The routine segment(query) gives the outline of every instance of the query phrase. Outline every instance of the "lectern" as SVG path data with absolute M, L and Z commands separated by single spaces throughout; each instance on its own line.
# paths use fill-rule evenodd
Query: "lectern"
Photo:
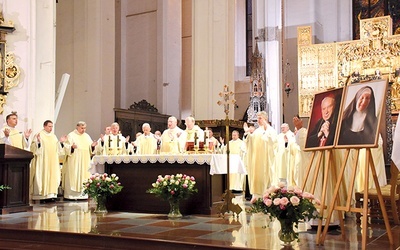
M 33 153 L 5 144 L 0 144 L 0 185 L 6 185 L 12 188 L 1 192 L 0 193 L 0 213 L 5 214 L 17 212 L 23 212 L 33 210 L 29 203 L 29 170 L 30 162 L 33 157 Z

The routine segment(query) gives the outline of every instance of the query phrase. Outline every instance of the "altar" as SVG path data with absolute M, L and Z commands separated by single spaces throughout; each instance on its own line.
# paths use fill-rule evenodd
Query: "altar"
M 112 197 L 108 203 L 108 209 L 112 210 L 123 211 L 149 213 L 159 213 L 166 214 L 169 210 L 169 204 L 152 194 L 146 192 L 156 180 L 158 175 L 176 174 L 180 173 L 196 177 L 196 187 L 199 191 L 187 200 L 181 201 L 180 207 L 183 214 L 211 214 L 213 202 L 221 201 L 222 195 L 225 190 L 225 175 L 221 175 L 226 173 L 226 155 L 206 154 L 183 154 L 181 155 L 134 155 L 112 156 L 94 156 L 93 161 L 94 165 L 101 164 L 105 164 L 105 172 L 109 174 L 114 173 L 120 177 L 121 183 L 124 187 L 120 193 Z M 243 163 L 238 155 L 230 155 L 230 172 L 235 173 L 246 173 Z

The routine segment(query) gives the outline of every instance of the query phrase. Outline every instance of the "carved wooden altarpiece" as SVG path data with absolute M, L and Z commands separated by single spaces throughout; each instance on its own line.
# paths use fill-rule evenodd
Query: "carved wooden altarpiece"
M 6 102 L 7 92 L 12 88 L 18 85 L 19 81 L 20 71 L 19 67 L 15 63 L 14 54 L 7 51 L 6 44 L 6 34 L 11 33 L 15 30 L 12 20 L 7 23 L 4 22 L 3 14 L 4 13 L 0 12 L 0 114 L 4 113 L 3 107 Z
M 298 27 L 298 68 L 299 110 L 299 114 L 303 117 L 310 117 L 314 94 L 334 88 L 343 87 L 348 77 L 351 77 L 353 82 L 375 79 L 381 77 L 387 77 L 392 84 L 391 93 L 392 104 L 391 105 L 391 113 L 398 113 L 400 109 L 400 35 L 392 35 L 392 21 L 390 16 L 373 18 L 360 20 L 360 40 L 347 41 L 343 42 L 319 44 L 312 44 L 312 33 L 311 26 Z

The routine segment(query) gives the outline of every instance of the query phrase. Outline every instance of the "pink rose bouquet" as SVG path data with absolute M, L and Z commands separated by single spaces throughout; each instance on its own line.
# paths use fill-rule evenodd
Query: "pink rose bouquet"
M 118 193 L 122 190 L 123 187 L 119 181 L 119 177 L 114 174 L 108 175 L 107 173 L 101 174 L 97 173 L 92 175 L 91 174 L 90 178 L 83 183 L 84 191 L 85 194 L 89 194 L 87 195 L 92 198 L 97 199 L 101 197 L 108 197 Z
M 148 189 L 147 193 L 155 194 L 156 196 L 168 201 L 174 200 L 177 201 L 189 198 L 192 194 L 197 192 L 195 185 L 196 182 L 194 177 L 184 174 L 177 174 L 175 175 L 167 175 L 163 176 L 159 175 L 155 183 L 152 183 L 152 188 Z
M 317 209 L 316 209 L 315 205 L 320 205 L 320 201 L 311 194 L 303 191 L 296 187 L 285 187 L 285 183 L 279 183 L 278 187 L 275 186 L 269 187 L 263 197 L 256 200 L 252 200 L 252 205 L 249 212 L 258 213 L 264 213 L 269 215 L 271 219 L 276 217 L 279 221 L 284 220 L 289 220 L 295 225 L 296 229 L 299 221 L 305 221 L 309 219 L 319 218 Z

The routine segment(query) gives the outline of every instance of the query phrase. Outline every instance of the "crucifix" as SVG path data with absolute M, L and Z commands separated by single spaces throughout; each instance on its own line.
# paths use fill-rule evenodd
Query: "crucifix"
M 121 140 L 119 135 L 117 135 L 117 147 L 118 149 L 121 141 Z
M 197 142 L 199 138 L 197 135 L 197 132 L 195 132 L 194 135 L 194 147 L 198 146 L 197 145 Z
M 227 187 L 224 194 L 222 196 L 225 202 L 219 207 L 220 213 L 222 216 L 226 213 L 230 211 L 234 212 L 238 216 L 242 209 L 238 204 L 233 204 L 231 199 L 235 198 L 230 189 L 229 179 L 230 171 L 230 161 L 229 152 L 230 154 L 229 145 L 229 116 L 228 118 L 229 110 L 229 104 L 235 104 L 236 100 L 230 98 L 235 94 L 231 91 L 229 91 L 229 88 L 226 84 L 224 87 L 224 91 L 219 93 L 219 96 L 223 98 L 223 101 L 218 101 L 217 104 L 221 106 L 222 104 L 224 107 L 225 116 L 226 136 L 226 149 L 227 147 L 226 153 L 227 159 L 226 157 L 227 163 L 227 172 L 226 185 Z
M 113 140 L 111 138 L 111 133 L 108 137 L 108 148 L 110 149 L 111 148 L 111 144 Z

